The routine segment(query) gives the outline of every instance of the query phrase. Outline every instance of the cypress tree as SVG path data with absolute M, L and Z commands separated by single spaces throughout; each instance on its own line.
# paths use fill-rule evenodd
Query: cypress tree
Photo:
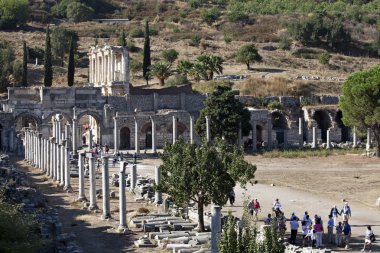
M 75 45 L 74 44 L 74 40 L 75 39 L 71 38 L 70 45 L 69 59 L 68 66 L 68 77 L 67 75 L 68 86 L 70 87 L 74 85 L 74 81 L 75 67 L 74 50 Z
M 150 44 L 149 31 L 149 27 L 148 22 L 146 19 L 145 30 L 145 35 L 144 48 L 143 67 L 143 76 L 146 80 L 146 81 L 148 85 L 149 73 L 149 68 L 151 64 L 150 51 Z
M 24 40 L 23 45 L 23 57 L 22 74 L 22 78 L 21 85 L 22 87 L 26 87 L 28 86 L 27 77 L 27 50 L 26 43 Z
M 125 47 L 127 46 L 125 33 L 123 29 L 123 31 L 121 35 L 118 40 L 118 45 L 121 46 Z
M 47 87 L 51 87 L 52 85 L 53 72 L 52 69 L 52 58 L 51 49 L 50 34 L 49 27 L 47 27 L 46 34 L 45 50 L 44 61 L 44 86 Z

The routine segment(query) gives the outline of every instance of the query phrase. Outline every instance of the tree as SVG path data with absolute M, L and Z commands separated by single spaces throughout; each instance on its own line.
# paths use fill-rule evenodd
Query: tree
M 205 136 L 206 128 L 205 116 L 210 116 L 210 132 L 212 138 L 218 137 L 219 138 L 223 138 L 230 143 L 234 143 L 237 139 L 240 125 L 241 124 L 243 135 L 248 135 L 251 128 L 249 122 L 250 118 L 250 114 L 240 101 L 236 99 L 230 87 L 222 86 L 218 86 L 214 92 L 205 100 L 203 109 L 201 110 L 200 115 L 196 123 L 196 130 L 202 137 Z
M 52 56 L 51 51 L 50 34 L 49 27 L 47 27 L 46 34 L 45 48 L 44 63 L 44 86 L 47 87 L 51 87 L 52 85 L 53 72 L 52 69 Z
M 218 19 L 221 15 L 221 13 L 218 9 L 214 7 L 215 8 L 207 9 L 202 10 L 201 15 L 202 21 L 206 23 L 207 25 L 211 26 L 214 22 L 218 20 Z
M 179 52 L 174 49 L 166 49 L 168 50 L 163 50 L 161 54 L 161 55 L 165 61 L 169 62 L 167 63 L 172 63 L 178 58 Z
M 118 46 L 126 47 L 127 46 L 125 33 L 123 29 L 121 36 L 119 37 L 117 42 Z
M 27 21 L 29 17 L 30 11 L 29 4 L 28 0 L 1 0 L 0 3 L 0 29 L 12 29 L 22 25 L 26 24 Z
M 203 66 L 204 69 L 206 73 L 207 74 L 203 77 L 207 80 L 212 80 L 214 75 L 214 73 L 221 74 L 223 73 L 223 69 L 222 65 L 224 61 L 222 57 L 213 55 L 201 55 L 197 57 L 196 61 Z
M 176 71 L 180 74 L 186 77 L 187 77 L 190 72 L 192 67 L 193 67 L 193 63 L 189 62 L 191 61 L 184 60 L 182 60 L 178 62 Z
M 204 232 L 204 219 L 203 214 L 204 206 L 212 203 L 222 206 L 227 202 L 228 194 L 238 182 L 243 186 L 254 179 L 254 174 L 257 167 L 249 163 L 244 160 L 243 150 L 227 144 L 225 141 L 219 140 L 213 145 L 203 142 L 200 147 L 193 144 L 186 143 L 181 139 L 172 144 L 167 143 L 164 147 L 164 151 L 160 157 L 163 163 L 160 167 L 161 169 L 161 181 L 156 188 L 163 193 L 167 193 L 174 202 L 178 205 L 196 202 L 198 209 L 199 229 Z
M 8 42 L 4 41 L 0 41 L 0 92 L 6 92 L 10 84 L 10 78 L 11 74 L 14 74 L 15 70 L 15 57 L 14 52 L 11 46 Z
M 64 65 L 64 61 L 65 55 L 69 53 L 70 43 L 71 39 L 75 40 L 74 41 L 75 49 L 76 47 L 76 43 L 78 39 L 78 35 L 74 32 L 61 27 L 58 27 L 53 30 L 52 35 L 51 41 L 52 43 L 52 50 L 53 54 L 55 57 L 60 59 L 62 68 Z
M 23 55 L 22 72 L 22 77 L 21 86 L 26 87 L 28 86 L 27 77 L 27 61 L 28 55 L 26 43 L 24 40 L 23 45 Z
M 236 55 L 236 59 L 238 62 L 246 64 L 248 71 L 250 68 L 250 64 L 253 62 L 260 62 L 262 61 L 262 57 L 261 56 L 258 52 L 254 44 L 252 43 L 243 46 L 239 48 Z
M 75 57 L 74 59 L 75 49 L 74 41 L 73 37 L 70 41 L 70 49 L 68 67 L 68 77 L 67 75 L 68 86 L 70 87 L 74 85 L 75 66 Z
M 149 73 L 151 76 L 155 76 L 159 79 L 159 83 L 162 87 L 165 83 L 165 80 L 173 74 L 173 72 L 171 68 L 171 65 L 167 63 L 158 63 L 151 65 L 149 69 Z
M 149 67 L 151 66 L 150 47 L 149 29 L 149 25 L 147 20 L 146 19 L 145 28 L 145 38 L 144 42 L 143 59 L 143 76 L 146 80 L 147 85 L 148 84 L 149 76 Z
M 83 3 L 77 2 L 75 1 L 67 5 L 66 15 L 69 20 L 75 22 L 82 22 L 92 20 L 92 19 L 94 15 L 94 10 L 90 7 Z
M 359 131 L 365 132 L 368 127 L 373 131 L 377 146 L 377 157 L 380 157 L 380 67 L 376 67 L 374 68 L 357 72 L 349 76 L 349 77 L 343 85 L 342 90 L 342 96 L 340 97 L 339 106 L 342 111 L 343 117 L 343 122 L 346 126 L 353 127 L 355 126 Z

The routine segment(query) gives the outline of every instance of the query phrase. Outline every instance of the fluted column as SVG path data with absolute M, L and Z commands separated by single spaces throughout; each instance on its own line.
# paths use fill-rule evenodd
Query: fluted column
M 64 160 L 65 166 L 64 164 L 65 172 L 65 182 L 64 189 L 67 191 L 72 191 L 71 183 L 70 172 L 69 151 L 70 152 L 69 148 L 69 144 L 67 140 L 63 148 L 64 150 Z
M 77 145 L 78 137 L 77 120 L 75 119 L 73 119 L 72 124 L 72 145 L 73 155 L 76 155 L 77 153 L 78 146 Z
M 65 148 L 66 140 L 61 139 L 61 142 L 59 147 L 60 153 L 60 186 L 65 186 Z

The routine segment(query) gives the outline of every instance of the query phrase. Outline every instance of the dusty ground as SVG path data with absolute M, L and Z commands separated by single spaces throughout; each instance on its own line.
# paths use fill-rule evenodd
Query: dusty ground
M 262 211 L 260 215 L 261 219 L 270 211 L 271 205 L 275 198 L 279 198 L 283 205 L 284 210 L 287 217 L 293 211 L 300 216 L 307 210 L 311 214 L 320 214 L 326 222 L 329 211 L 334 203 L 340 208 L 343 198 L 348 200 L 352 209 L 353 215 L 351 222 L 353 230 L 353 243 L 351 252 L 358 252 L 361 248 L 366 225 L 371 223 L 375 234 L 379 234 L 380 221 L 379 217 L 380 209 L 374 205 L 376 198 L 380 196 L 380 167 L 378 159 L 361 158 L 357 155 L 348 155 L 317 158 L 287 159 L 282 158 L 268 159 L 257 156 L 248 156 L 247 159 L 257 165 L 256 178 L 260 184 L 241 189 L 238 185 L 235 189 L 237 200 L 234 207 L 226 206 L 222 209 L 224 213 L 231 211 L 239 217 L 242 213 L 243 201 L 248 198 L 256 197 L 261 201 Z M 16 163 L 28 172 L 43 193 L 47 195 L 50 204 L 58 208 L 63 223 L 66 231 L 72 231 L 78 236 L 78 244 L 87 252 L 153 252 L 149 250 L 143 250 L 135 249 L 132 245 L 133 241 L 143 234 L 136 229 L 132 229 L 128 235 L 120 235 L 115 232 L 118 225 L 118 199 L 111 200 L 112 219 L 106 221 L 100 220 L 101 212 L 93 213 L 82 209 L 82 204 L 75 202 L 77 195 L 77 179 L 72 180 L 74 193 L 66 193 L 61 190 L 49 179 L 37 169 L 31 168 L 22 161 Z M 141 161 L 138 166 L 138 174 L 154 177 L 154 165 L 160 165 L 160 160 L 151 159 Z M 140 207 L 146 207 L 152 210 L 157 208 L 144 202 L 135 202 L 133 196 L 128 193 L 127 198 L 127 208 L 129 216 Z M 116 172 L 118 168 L 110 167 L 110 175 Z M 380 251 L 380 246 L 376 245 L 373 252 Z M 98 205 L 101 209 L 101 199 L 98 199 Z M 100 176 L 97 182 L 100 189 Z M 336 252 L 345 250 L 335 248 Z M 111 190 L 119 191 L 111 186 Z M 88 197 L 88 187 L 85 193 Z M 274 187 L 269 185 L 275 183 Z

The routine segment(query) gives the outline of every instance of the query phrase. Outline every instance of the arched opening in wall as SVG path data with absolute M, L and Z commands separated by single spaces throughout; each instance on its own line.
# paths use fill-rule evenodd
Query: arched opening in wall
M 83 146 L 88 146 L 90 143 L 90 128 L 92 131 L 92 142 L 94 146 L 99 145 L 101 145 L 101 136 L 99 119 L 96 117 L 92 115 L 88 114 L 84 114 L 78 117 L 78 119 L 79 135 L 81 139 L 81 142 Z
M 276 139 L 278 144 L 283 144 L 285 140 L 285 136 L 284 131 L 289 128 L 288 127 L 287 124 L 287 120 L 285 116 L 281 112 L 277 111 L 276 111 L 271 114 L 272 118 L 272 130 L 274 130 L 276 134 Z
M 2 139 L 3 131 L 3 127 L 0 123 L 0 150 L 2 150 Z
M 343 117 L 342 112 L 341 110 L 338 110 L 335 117 L 335 120 L 338 126 L 341 130 L 341 141 L 344 142 L 349 141 L 350 137 L 350 129 L 346 126 L 344 124 L 342 120 Z
M 124 127 L 120 129 L 120 149 L 130 149 L 131 147 L 130 142 L 131 144 L 130 139 L 131 138 L 130 133 L 131 133 L 129 128 L 128 127 Z
M 16 127 L 16 131 L 17 133 L 21 131 L 22 129 L 26 127 L 30 127 L 33 130 L 39 129 L 38 128 L 40 122 L 37 117 L 37 116 L 31 114 L 25 113 L 21 113 L 23 114 L 18 115 L 15 120 Z
M 317 123 L 319 129 L 321 129 L 321 137 L 322 141 L 327 141 L 327 131 L 331 126 L 331 120 L 329 115 L 327 111 L 321 110 L 319 110 L 314 113 L 313 118 Z
M 152 147 L 152 125 L 151 123 L 147 123 L 142 127 L 141 132 L 145 138 L 145 149 L 151 149 Z

